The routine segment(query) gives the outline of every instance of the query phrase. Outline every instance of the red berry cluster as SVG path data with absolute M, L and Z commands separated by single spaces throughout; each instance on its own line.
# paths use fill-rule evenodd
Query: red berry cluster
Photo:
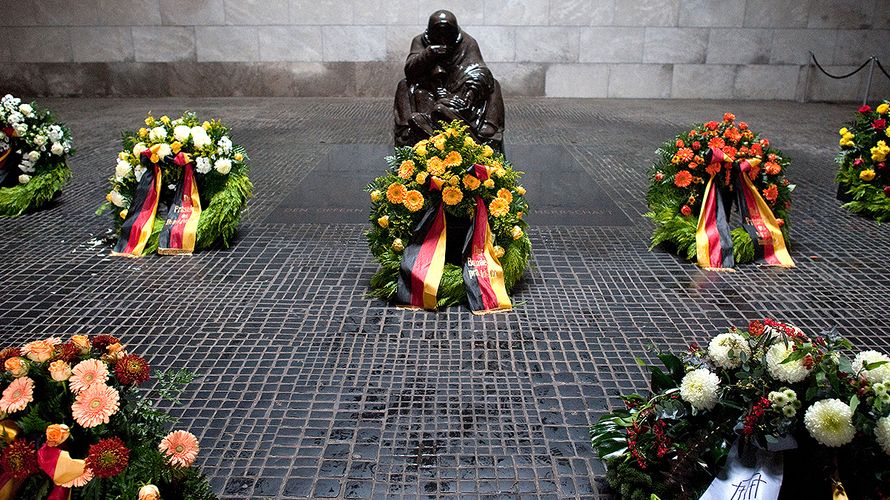
M 750 412 L 745 416 L 744 421 L 743 434 L 747 436 L 753 434 L 758 420 L 764 415 L 766 410 L 772 405 L 769 399 L 765 397 L 761 397 L 752 407 Z

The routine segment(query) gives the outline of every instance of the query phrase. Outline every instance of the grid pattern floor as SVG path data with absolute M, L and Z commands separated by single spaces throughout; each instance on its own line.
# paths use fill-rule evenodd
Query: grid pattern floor
M 572 224 L 537 224 L 530 229 L 534 250 L 531 268 L 513 296 L 517 307 L 508 313 L 475 318 L 463 307 L 435 313 L 403 311 L 364 295 L 376 266 L 365 244 L 361 220 L 339 223 L 305 210 L 289 217 L 278 212 L 297 190 L 313 183 L 348 209 L 362 193 L 341 189 L 329 168 L 370 179 L 377 172 L 324 164 L 341 145 L 386 145 L 390 139 L 390 101 L 377 99 L 165 99 L 43 100 L 72 128 L 78 153 L 71 161 L 74 178 L 53 207 L 12 220 L 0 220 L 0 334 L 5 345 L 50 335 L 109 332 L 122 337 L 131 350 L 146 355 L 154 367 L 187 367 L 201 374 L 185 393 L 185 406 L 171 410 L 202 440 L 200 462 L 221 498 L 610 498 L 587 438 L 588 426 L 624 392 L 646 388 L 646 376 L 633 358 L 649 356 L 647 346 L 678 350 L 728 327 L 767 315 L 792 322 L 809 332 L 836 326 L 857 345 L 890 352 L 890 227 L 844 212 L 834 197 L 836 129 L 852 115 L 853 106 L 765 102 L 522 99 L 508 102 L 507 149 L 559 148 L 556 163 L 568 161 L 621 216 L 613 218 L 572 216 Z M 735 273 L 706 273 L 662 250 L 647 251 L 650 225 L 644 218 L 645 172 L 658 145 L 693 123 L 717 118 L 731 110 L 795 159 L 788 176 L 798 185 L 792 222 L 794 270 L 740 266 Z M 139 126 L 146 111 L 174 116 L 186 109 L 225 121 L 251 156 L 255 190 L 234 248 L 184 257 L 110 258 L 106 237 L 109 220 L 94 215 L 113 169 L 120 131 Z M 516 165 L 550 193 L 568 165 Z M 558 212 L 561 200 L 549 200 L 549 217 Z M 572 200 L 566 206 L 584 208 L 584 200 Z

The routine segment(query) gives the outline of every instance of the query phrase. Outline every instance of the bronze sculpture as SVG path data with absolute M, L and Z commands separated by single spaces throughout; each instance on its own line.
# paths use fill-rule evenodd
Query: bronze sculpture
M 504 123 L 504 107 L 500 87 L 485 64 L 476 41 L 460 29 L 455 15 L 447 10 L 439 10 L 431 15 L 426 31 L 413 39 L 405 67 L 405 78 L 398 84 L 394 106 L 394 138 L 396 146 L 412 145 L 429 137 L 438 126 L 439 121 L 461 120 L 470 126 L 468 130 L 477 142 L 490 144 L 496 150 L 502 151 Z

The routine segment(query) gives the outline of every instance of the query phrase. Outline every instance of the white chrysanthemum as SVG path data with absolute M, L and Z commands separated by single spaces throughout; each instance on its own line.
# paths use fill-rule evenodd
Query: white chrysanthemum
M 221 174 L 226 175 L 231 171 L 232 164 L 230 160 L 225 158 L 216 160 L 214 165 L 214 169 Z
M 153 141 L 161 141 L 167 138 L 167 131 L 163 126 L 159 126 L 151 129 L 149 133 L 149 138 Z
M 680 395 L 682 399 L 690 404 L 698 410 L 710 410 L 715 406 L 719 398 L 717 392 L 719 386 L 720 380 L 718 376 L 704 368 L 700 368 L 687 373 L 681 381 L 680 390 Z
M 751 350 L 745 338 L 738 334 L 734 333 L 723 333 L 713 338 L 709 344 L 708 349 L 708 355 L 718 368 L 733 369 L 742 365 L 742 352 L 747 359 L 751 354 Z
M 780 342 L 773 345 L 767 350 L 766 357 L 767 368 L 769 373 L 774 379 L 789 383 L 795 383 L 804 380 L 810 372 L 803 364 L 803 359 L 782 363 L 793 351 L 790 345 L 786 346 L 784 343 Z
M 173 132 L 174 138 L 181 143 L 185 143 L 189 138 L 191 134 L 191 129 L 186 125 L 178 125 L 174 127 Z
M 876 423 L 875 432 L 876 440 L 880 445 L 886 454 L 890 455 L 890 416 L 886 416 L 879 419 Z
M 126 208 L 126 200 L 121 193 L 120 193 L 115 189 L 108 193 L 108 200 L 116 206 L 122 208 Z
M 211 140 L 206 132 L 203 128 L 199 126 L 191 127 L 191 132 L 193 143 L 196 148 L 202 148 L 207 146 L 211 144 Z
M 196 160 L 196 171 L 201 174 L 207 174 L 212 169 L 212 165 L 207 157 L 198 157 Z
M 27 184 L 32 178 L 32 176 L 26 174 L 23 174 L 19 175 L 18 180 L 20 184 Z
M 122 180 L 128 177 L 132 171 L 132 166 L 126 160 L 118 159 L 115 169 L 115 174 L 118 179 Z
M 813 438 L 823 445 L 831 447 L 838 447 L 847 444 L 853 440 L 856 431 L 852 424 L 852 416 L 853 412 L 850 406 L 837 399 L 825 399 L 815 403 L 807 409 L 804 418 L 805 426 Z
M 886 382 L 890 381 L 890 357 L 882 353 L 872 350 L 859 352 L 853 360 L 852 365 L 854 372 L 858 372 L 862 369 L 862 375 L 871 383 Z M 870 370 L 863 370 L 865 366 L 879 362 L 887 362 Z

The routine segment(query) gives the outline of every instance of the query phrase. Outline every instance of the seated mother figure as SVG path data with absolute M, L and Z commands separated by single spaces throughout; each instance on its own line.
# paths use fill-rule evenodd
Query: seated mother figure
M 504 107 L 499 85 L 483 61 L 477 42 L 459 28 L 455 15 L 445 10 L 439 10 L 430 17 L 426 31 L 413 39 L 405 67 L 405 78 L 398 85 L 394 104 L 395 134 L 395 146 L 411 145 L 432 135 L 440 120 L 448 122 L 459 120 L 469 125 L 469 132 L 479 144 L 487 143 L 497 150 L 502 150 L 504 119 Z

